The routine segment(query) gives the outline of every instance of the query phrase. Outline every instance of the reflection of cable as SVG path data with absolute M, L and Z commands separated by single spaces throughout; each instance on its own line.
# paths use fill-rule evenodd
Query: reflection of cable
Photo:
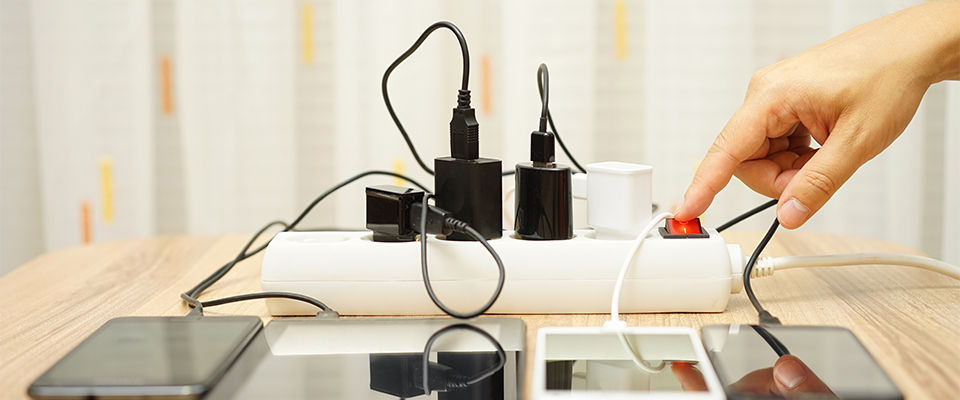
M 618 338 L 623 346 L 628 349 L 628 353 L 636 366 L 643 371 L 652 374 L 656 374 L 663 370 L 666 365 L 665 361 L 661 360 L 653 366 L 648 365 L 646 360 L 641 356 L 629 342 L 625 336 L 622 330 L 618 330 Z
M 786 346 L 782 342 L 766 329 L 764 327 L 757 325 L 750 325 L 767 343 L 777 354 L 779 358 L 785 355 L 789 355 L 790 353 Z
M 445 327 L 432 334 L 426 343 L 422 357 L 423 385 L 424 395 L 430 396 L 431 392 L 428 373 L 429 369 L 429 355 L 435 341 L 444 334 L 451 331 L 460 329 L 474 332 L 486 338 L 495 347 L 499 359 L 498 363 L 492 366 L 486 370 L 469 379 L 465 379 L 461 382 L 451 382 L 457 387 L 464 387 L 475 384 L 490 377 L 503 368 L 506 362 L 506 354 L 501 344 L 487 332 L 474 326 L 466 324 L 454 324 Z
M 632 247 L 626 256 L 621 268 L 615 285 L 611 302 L 611 317 L 609 323 L 617 324 L 621 322 L 619 315 L 619 304 L 622 287 L 627 272 L 647 236 L 665 219 L 673 217 L 672 213 L 667 212 L 656 215 L 639 234 L 636 238 Z

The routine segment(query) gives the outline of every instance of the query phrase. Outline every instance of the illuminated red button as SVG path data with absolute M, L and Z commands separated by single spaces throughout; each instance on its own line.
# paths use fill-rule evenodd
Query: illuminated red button
M 668 234 L 677 235 L 698 235 L 703 233 L 699 219 L 697 218 L 684 222 L 670 218 L 672 219 L 667 219 L 665 228 Z

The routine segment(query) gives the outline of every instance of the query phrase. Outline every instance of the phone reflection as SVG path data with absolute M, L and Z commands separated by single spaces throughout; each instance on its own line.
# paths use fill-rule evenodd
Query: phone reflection
M 424 350 L 421 354 L 370 354 L 370 388 L 375 391 L 392 395 L 402 399 L 439 392 L 439 399 L 461 400 L 474 399 L 503 399 L 503 370 L 507 357 L 503 348 L 488 332 L 468 324 L 455 324 L 443 328 L 434 333 L 427 341 Z M 494 351 L 484 351 L 456 352 L 440 351 L 436 352 L 436 361 L 430 360 L 434 343 L 443 335 L 458 331 L 474 333 L 489 341 Z
M 481 318 L 465 323 L 448 319 L 426 319 L 310 321 L 275 321 L 268 325 L 219 385 L 211 399 L 250 399 L 273 398 L 296 399 L 405 399 L 409 398 L 453 400 L 498 399 L 507 400 L 521 398 L 519 382 L 522 378 L 523 323 L 511 318 Z
M 548 342 L 546 368 L 546 390 L 551 391 L 674 392 L 706 392 L 708 388 L 689 337 L 682 335 L 669 335 L 606 333 L 588 336 L 570 335 L 551 335 Z
M 786 326 L 705 326 L 702 331 L 703 339 L 712 363 L 730 399 L 796 398 L 809 399 L 901 399 L 902 395 L 849 330 L 836 327 Z

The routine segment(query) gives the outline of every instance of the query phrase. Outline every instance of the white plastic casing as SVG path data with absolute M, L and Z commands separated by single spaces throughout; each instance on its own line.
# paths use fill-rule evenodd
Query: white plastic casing
M 652 207 L 652 166 L 612 161 L 589 164 L 585 167 L 587 174 L 577 174 L 574 178 L 574 196 L 587 199 L 587 223 L 596 231 L 598 239 L 633 239 L 651 219 Z M 583 191 L 583 179 L 587 181 Z
M 289 291 L 316 297 L 344 315 L 438 315 L 443 313 L 429 300 L 421 278 L 420 242 L 383 243 L 371 241 L 371 232 L 285 232 L 277 235 L 267 247 L 262 265 L 261 284 L 264 291 Z M 495 313 L 609 313 L 613 287 L 623 261 L 632 245 L 632 240 L 597 240 L 592 230 L 576 230 L 574 239 L 559 241 L 528 241 L 515 238 L 512 232 L 506 231 L 503 238 L 489 241 L 503 259 L 506 269 L 506 282 L 499 299 L 488 312 Z M 655 232 L 645 241 L 624 282 L 620 311 L 624 313 L 651 312 L 723 312 L 731 293 L 739 292 L 742 285 L 739 279 L 742 263 L 730 260 L 743 260 L 739 246 L 726 244 L 714 230 L 709 230 L 709 239 L 665 239 Z M 497 268 L 487 251 L 477 242 L 448 241 L 430 237 L 428 243 L 430 277 L 435 291 L 442 301 L 455 310 L 468 311 L 478 307 L 490 297 L 496 286 Z M 312 306 L 287 300 L 267 300 L 272 315 L 306 315 L 317 313 Z

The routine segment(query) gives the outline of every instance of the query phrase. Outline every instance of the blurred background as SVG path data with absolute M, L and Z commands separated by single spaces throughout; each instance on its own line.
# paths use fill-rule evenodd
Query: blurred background
M 551 109 L 562 137 L 582 164 L 610 159 L 654 165 L 654 201 L 667 208 L 678 201 L 703 153 L 741 101 L 752 72 L 860 24 L 919 2 L 887 0 L 593 0 L 483 1 L 213 0 L 0 0 L 0 276 L 44 252 L 90 243 L 155 235 L 249 233 L 272 219 L 291 220 L 311 199 L 338 181 L 370 168 L 405 172 L 432 187 L 432 179 L 418 168 L 386 111 L 379 91 L 383 70 L 435 20 L 450 20 L 465 32 L 471 55 L 470 85 L 481 126 L 481 155 L 503 159 L 506 169 L 528 157 L 528 136 L 538 123 L 537 66 L 544 61 L 551 69 Z M 960 84 L 953 82 L 932 86 L 906 132 L 885 152 L 862 168 L 801 231 L 863 236 L 904 243 L 956 264 L 960 257 Z M 390 91 L 394 106 L 424 159 L 448 154 L 448 124 L 460 78 L 459 48 L 450 32 L 438 31 L 391 76 Z M 362 228 L 364 221 L 363 184 L 394 183 L 392 179 L 372 177 L 346 188 L 317 207 L 302 227 Z M 714 226 L 764 201 L 735 179 L 705 215 L 706 223 Z M 763 230 L 774 215 L 770 210 L 737 228 Z

